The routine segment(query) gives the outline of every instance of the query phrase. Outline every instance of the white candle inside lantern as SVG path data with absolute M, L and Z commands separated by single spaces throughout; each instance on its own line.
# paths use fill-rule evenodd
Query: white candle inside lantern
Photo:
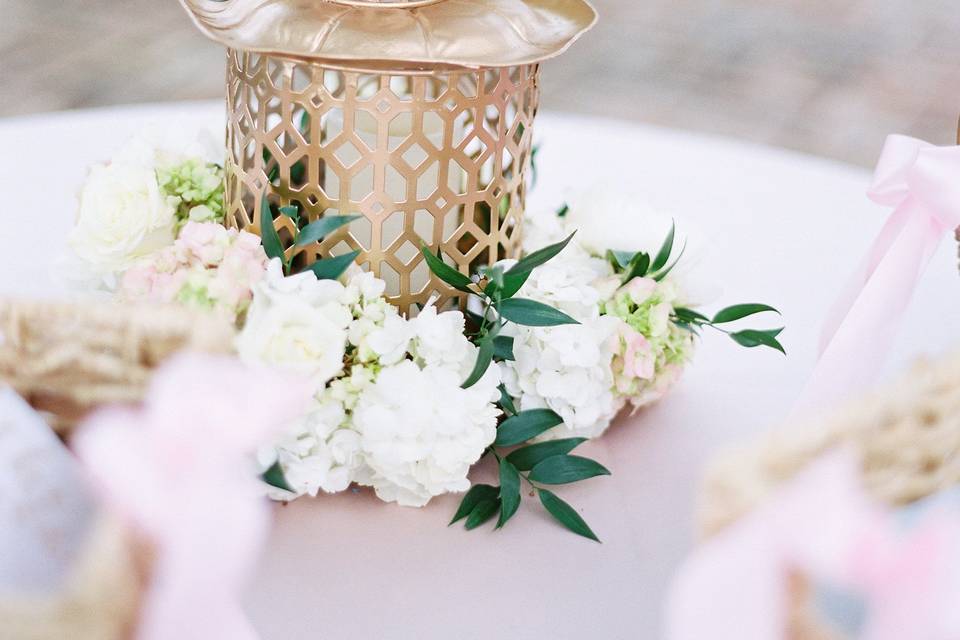
M 396 254 L 404 262 L 409 262 L 419 250 L 421 242 L 433 245 L 435 218 L 425 203 L 439 200 L 437 209 L 446 211 L 442 223 L 442 240 L 450 238 L 463 220 L 450 202 L 434 194 L 442 182 L 450 193 L 463 193 L 466 182 L 466 173 L 460 166 L 439 157 L 438 150 L 444 148 L 445 126 L 453 126 L 452 140 L 461 139 L 466 116 L 446 121 L 435 111 L 422 112 L 422 126 L 414 127 L 414 114 L 409 111 L 400 112 L 384 127 L 370 111 L 357 110 L 353 125 L 353 132 L 368 149 L 387 153 L 405 162 L 410 171 L 405 175 L 396 168 L 398 161 L 383 163 L 385 201 L 378 206 L 393 202 L 396 208 L 375 212 L 384 218 L 381 227 L 381 246 L 385 249 L 403 234 L 406 217 L 413 216 L 412 229 L 418 238 Z M 342 179 L 327 168 L 323 187 L 329 196 L 359 202 L 374 191 L 374 167 L 372 163 L 350 179 L 350 193 L 340 193 Z M 371 222 L 366 220 L 357 220 L 349 224 L 350 233 L 368 248 L 371 242 Z M 334 153 L 343 165 L 352 166 L 361 156 L 361 151 L 344 144 Z M 400 293 L 400 278 L 391 268 L 381 269 L 380 277 L 386 281 L 388 296 Z M 431 276 L 426 268 L 420 267 L 410 277 L 410 291 L 420 291 Z M 341 112 L 329 112 L 323 128 L 342 131 L 343 124 Z M 409 137 L 418 130 L 422 136 L 410 144 Z M 417 210 L 411 210 L 410 203 L 424 202 Z M 386 141 L 380 140 L 380 131 L 385 129 Z

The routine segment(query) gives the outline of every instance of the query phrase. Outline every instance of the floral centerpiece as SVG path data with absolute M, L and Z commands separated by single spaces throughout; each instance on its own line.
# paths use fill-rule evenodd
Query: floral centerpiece
M 273 442 L 264 443 L 258 458 L 266 492 L 279 501 L 342 491 L 353 485 L 370 486 L 381 500 L 417 507 L 444 493 L 465 493 L 453 521 L 464 520 L 469 530 L 497 517 L 497 528 L 506 524 L 521 505 L 524 482 L 556 521 L 575 533 L 597 540 L 589 525 L 551 488 L 611 473 L 599 462 L 571 453 L 584 441 L 601 435 L 625 406 L 634 411 L 659 399 L 675 384 L 693 356 L 702 327 L 718 329 L 743 346 L 780 349 L 779 329 L 727 329 L 728 324 L 774 308 L 761 304 L 734 305 L 707 316 L 685 289 L 681 264 L 687 240 L 670 220 L 615 200 L 610 192 L 589 192 L 553 214 L 530 216 L 522 259 L 503 261 L 468 276 L 448 265 L 428 245 L 421 248 L 422 258 L 437 277 L 470 297 L 466 310 L 439 309 L 434 299 L 408 318 L 384 298 L 385 282 L 354 265 L 354 253 L 318 261 L 298 273 L 286 258 L 273 224 L 262 224 L 263 238 L 223 226 L 222 165 L 204 154 L 197 140 L 171 144 L 138 138 L 108 164 L 94 167 L 81 193 L 79 215 L 70 239 L 73 263 L 82 266 L 89 287 L 123 300 L 178 304 L 209 311 L 236 327 L 236 353 L 246 363 L 271 365 L 309 380 L 314 394 L 309 408 Z M 355 218 L 349 215 L 330 215 L 310 222 L 296 205 L 276 209 L 265 199 L 260 208 L 265 223 L 277 215 L 288 216 L 296 245 L 317 242 Z M 497 464 L 499 484 L 471 484 L 470 469 L 485 457 Z

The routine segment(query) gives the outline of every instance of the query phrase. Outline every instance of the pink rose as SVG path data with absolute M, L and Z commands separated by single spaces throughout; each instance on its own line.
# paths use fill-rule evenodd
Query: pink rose
M 119 293 L 122 299 L 167 303 L 178 301 L 188 283 L 191 289 L 186 301 L 236 318 L 245 310 L 252 298 L 252 288 L 264 275 L 268 261 L 257 236 L 235 230 L 229 230 L 217 223 L 200 223 L 191 221 L 186 224 L 174 244 L 152 255 L 125 273 L 122 279 Z
M 657 287 L 657 282 L 650 278 L 643 277 L 641 278 L 635 278 L 629 281 L 624 287 L 633 302 L 638 305 L 647 300 L 655 291 Z
M 614 356 L 612 364 L 616 388 L 622 394 L 631 395 L 637 391 L 643 383 L 650 380 L 654 377 L 656 366 L 656 357 L 649 341 L 640 333 L 635 330 L 626 323 L 622 322 L 616 334 L 611 337 Z
M 624 374 L 639 378 L 648 379 L 653 378 L 655 367 L 655 357 L 649 341 L 641 334 L 628 326 L 624 326 L 620 332 L 624 347 L 623 353 L 624 363 Z

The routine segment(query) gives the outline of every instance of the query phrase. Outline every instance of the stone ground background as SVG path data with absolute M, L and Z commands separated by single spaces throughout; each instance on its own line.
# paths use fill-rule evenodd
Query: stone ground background
M 565 56 L 545 65 L 543 105 L 547 109 L 603 115 L 723 135 L 791 148 L 868 166 L 874 163 L 885 135 L 896 130 L 940 143 L 953 142 L 960 105 L 960 13 L 956 0 L 595 0 L 602 22 Z M 224 54 L 197 33 L 175 0 L 0 0 L 0 116 L 116 104 L 218 97 L 222 90 Z

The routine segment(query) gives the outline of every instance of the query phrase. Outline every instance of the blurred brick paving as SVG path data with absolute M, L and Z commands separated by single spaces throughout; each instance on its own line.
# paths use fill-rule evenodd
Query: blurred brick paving
M 885 134 L 896 130 L 943 143 L 952 141 L 960 106 L 960 14 L 956 0 L 595 0 L 602 22 L 564 57 L 545 64 L 543 104 L 546 109 L 598 114 L 736 137 L 796 149 L 865 165 L 873 164 Z M 110 104 L 217 97 L 222 90 L 224 58 L 221 49 L 198 35 L 175 0 L 0 0 L 0 116 Z

